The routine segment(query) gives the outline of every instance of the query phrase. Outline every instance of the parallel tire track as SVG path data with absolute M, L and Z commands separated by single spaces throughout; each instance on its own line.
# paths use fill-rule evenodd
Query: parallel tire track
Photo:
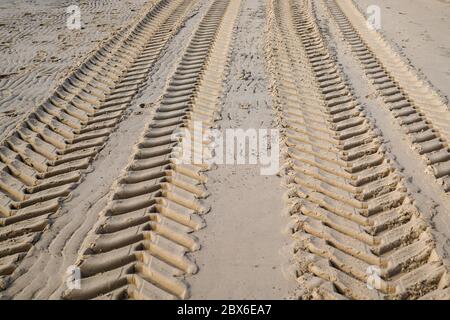
M 348 0 L 344 3 L 350 15 L 350 21 L 338 3 L 334 0 L 326 0 L 325 2 L 344 38 L 350 46 L 354 54 L 362 66 L 367 76 L 382 98 L 387 107 L 398 121 L 410 138 L 416 152 L 424 157 L 431 173 L 438 179 L 438 183 L 443 186 L 445 192 L 450 192 L 450 111 L 443 101 L 424 83 L 420 80 L 392 50 L 376 31 L 368 29 L 361 16 L 358 20 L 355 14 L 356 10 Z
M 218 114 L 219 100 L 222 90 L 222 82 L 226 71 L 234 24 L 240 8 L 239 1 L 231 0 L 216 0 L 202 20 L 167 87 L 163 96 L 130 164 L 116 183 L 107 206 L 100 214 L 100 219 L 89 240 L 82 248 L 77 263 L 81 272 L 81 289 L 67 289 L 62 297 L 69 299 L 158 299 L 188 298 L 189 294 L 188 286 L 180 277 L 197 272 L 197 266 L 185 254 L 199 249 L 199 243 L 190 233 L 203 227 L 204 223 L 200 215 L 209 211 L 199 199 L 208 196 L 203 184 L 206 178 L 201 172 L 208 167 L 204 165 L 183 164 L 180 160 L 184 154 L 183 139 L 177 134 L 179 129 L 186 128 L 194 133 L 194 122 L 201 121 L 205 127 L 211 127 Z M 198 151 L 195 145 L 193 151 Z
M 385 155 L 381 144 L 370 122 L 364 115 L 331 55 L 316 23 L 310 0 L 270 0 L 268 10 L 268 63 L 274 78 L 274 99 L 285 127 L 287 174 L 289 211 L 292 217 L 291 229 L 294 239 L 294 259 L 296 271 L 301 287 L 300 298 L 313 299 L 448 299 L 450 295 L 448 267 L 437 253 L 428 225 L 408 194 L 400 176 Z M 369 282 L 375 289 L 367 288 Z
M 7 110 L 20 113 L 27 112 L 26 107 L 40 105 L 51 93 L 48 89 L 64 78 L 64 68 L 75 62 L 74 57 L 83 52 L 89 51 L 93 49 L 94 42 L 102 41 L 102 37 L 118 25 L 128 25 L 136 21 L 137 12 L 146 12 L 157 0 L 140 0 L 127 4 L 120 1 L 108 0 L 98 5 L 93 6 L 92 1 L 82 1 L 78 3 L 80 10 L 83 14 L 83 25 L 85 29 L 79 31 L 59 33 L 60 28 L 66 24 L 67 15 L 63 14 L 64 8 L 70 5 L 70 1 L 65 2 L 41 3 L 28 5 L 23 3 L 21 9 L 17 11 L 17 4 L 2 2 L 0 37 L 0 54 L 2 58 L 0 62 L 0 103 L 1 107 L 0 116 L 0 126 L 4 125 L 11 129 L 15 126 L 11 123 L 21 117 L 2 117 L 1 112 Z M 6 136 L 6 132 L 0 132 L 1 140 Z M 94 35 L 85 36 L 85 33 L 95 33 Z M 34 38 L 38 33 L 42 38 Z M 33 46 L 28 50 L 24 50 L 28 46 Z M 16 24 L 17 20 L 25 23 Z
M 0 146 L 0 289 L 7 285 L 7 276 L 13 273 L 19 263 L 48 226 L 50 215 L 58 211 L 61 201 L 66 198 L 81 180 L 83 172 L 103 147 L 109 136 L 123 116 L 124 111 L 147 77 L 147 75 L 167 42 L 180 28 L 194 1 L 189 0 L 161 0 L 151 8 L 138 22 L 115 35 L 68 77 L 48 100 L 33 111 Z

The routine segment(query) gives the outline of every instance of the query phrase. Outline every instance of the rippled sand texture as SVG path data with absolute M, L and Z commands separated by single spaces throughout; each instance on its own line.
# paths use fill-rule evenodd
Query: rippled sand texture
M 74 3 L 66 0 L 60 1 L 13 1 L 7 0 L 1 2 L 0 7 L 0 118 L 0 139 L 5 137 L 18 121 L 34 107 L 45 100 L 61 80 L 104 40 L 112 34 L 129 23 L 147 1 L 143 0 L 130 1 L 110 0 L 92 0 L 77 1 L 81 11 L 82 30 L 69 30 L 65 24 L 69 16 L 66 12 L 66 8 Z

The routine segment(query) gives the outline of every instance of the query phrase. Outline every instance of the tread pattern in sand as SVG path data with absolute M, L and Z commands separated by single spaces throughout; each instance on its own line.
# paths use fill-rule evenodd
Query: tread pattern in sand
M 274 80 L 274 99 L 284 125 L 288 211 L 292 217 L 292 223 L 289 227 L 294 238 L 293 259 L 296 276 L 302 287 L 297 297 L 307 299 L 448 299 L 450 295 L 450 282 L 448 268 L 437 252 L 427 223 L 414 205 L 399 174 L 386 156 L 376 130 L 361 110 L 344 77 L 330 53 L 316 22 L 311 2 L 307 0 L 270 0 L 268 10 L 268 34 L 267 39 L 268 61 Z M 372 270 L 377 270 L 378 278 L 373 277 Z M 368 284 L 375 288 L 369 289 Z
M 159 56 L 163 47 L 181 26 L 193 3 L 189 0 L 179 0 L 175 1 L 161 0 L 133 25 L 115 35 L 69 76 L 49 99 L 33 111 L 0 145 L 0 288 L 7 286 L 7 276 L 13 273 L 19 263 L 48 226 L 50 215 L 59 209 L 61 201 L 68 196 L 81 180 L 83 173 L 105 144 L 109 136 L 123 116 L 124 111 L 147 77 L 149 71 Z
M 189 297 L 188 285 L 180 277 L 197 272 L 197 265 L 185 255 L 200 248 L 198 240 L 189 234 L 205 226 L 201 215 L 209 212 L 200 199 L 208 195 L 203 185 L 207 177 L 201 173 L 209 167 L 202 164 L 185 164 L 179 161 L 183 154 L 183 137 L 179 140 L 175 134 L 180 128 L 186 128 L 194 134 L 194 122 L 201 121 L 206 128 L 212 126 L 219 113 L 219 101 L 222 91 L 222 84 L 228 64 L 229 54 L 235 20 L 238 15 L 240 1 L 228 1 L 216 0 L 209 9 L 192 38 L 165 90 L 164 94 L 147 129 L 144 133 L 131 162 L 114 186 L 107 208 L 101 213 L 99 221 L 92 233 L 92 239 L 81 250 L 77 264 L 81 271 L 81 288 L 67 290 L 64 294 L 65 299 L 184 299 Z M 192 152 L 203 152 L 194 145 Z
M 36 106 L 44 102 L 67 75 L 79 65 L 89 53 L 97 49 L 114 33 L 133 24 L 138 15 L 145 14 L 150 7 L 159 0 L 138 0 L 130 2 L 114 0 L 82 0 L 74 2 L 70 0 L 19 2 L 12 0 L 3 0 L 0 5 L 0 57 L 0 140 L 8 135 L 15 126 L 19 122 Z M 67 7 L 75 4 L 79 6 L 81 14 L 81 30 L 69 30 L 66 25 L 69 16 L 66 12 Z
M 325 2 L 341 33 L 349 45 L 356 58 L 361 64 L 368 78 L 377 91 L 385 105 L 391 112 L 408 135 L 415 151 L 424 158 L 431 174 L 433 174 L 446 193 L 450 191 L 450 150 L 449 146 L 450 136 L 450 110 L 438 95 L 414 73 L 375 30 L 370 30 L 367 26 L 365 20 L 350 1 L 325 0 Z

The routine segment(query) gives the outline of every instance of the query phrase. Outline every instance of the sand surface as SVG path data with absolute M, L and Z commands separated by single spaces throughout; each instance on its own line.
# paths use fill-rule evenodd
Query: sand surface
M 450 299 L 449 265 L 450 249 L 450 114 L 448 100 L 450 96 L 450 2 L 445 0 L 172 0 L 80 0 L 82 29 L 69 31 L 66 26 L 68 1 L 4 1 L 0 3 L 0 299 L 417 299 Z M 181 128 L 191 129 L 197 120 L 224 133 L 226 129 L 276 129 L 280 134 L 279 172 L 262 176 L 260 164 L 193 165 L 179 162 L 187 136 L 173 136 Z M 381 7 L 381 31 L 368 31 L 363 13 L 370 4 Z M 68 269 L 79 266 L 81 288 L 68 287 Z M 381 270 L 382 284 L 371 290 L 369 285 L 373 266 Z
M 294 284 L 283 277 L 282 269 L 283 259 L 280 252 L 282 247 L 289 243 L 289 237 L 282 233 L 288 219 L 282 216 L 283 209 L 281 179 L 275 175 L 266 176 L 260 175 L 260 165 L 228 165 L 224 164 L 211 172 L 206 188 L 213 195 L 206 201 L 211 205 L 212 209 L 205 219 L 208 228 L 196 233 L 204 247 L 194 255 L 200 269 L 199 273 L 190 279 L 193 299 L 278 299 L 287 298 Z M 274 128 L 273 113 L 271 99 L 267 91 L 268 84 L 264 64 L 263 33 L 255 31 L 264 29 L 265 10 L 261 1 L 249 0 L 243 2 L 239 22 L 236 28 L 236 44 L 231 57 L 230 71 L 226 80 L 222 115 L 223 119 L 217 123 L 222 129 L 233 128 L 256 128 L 269 129 Z
M 3 294 L 20 299 L 28 299 L 32 298 L 41 299 L 58 299 L 65 288 L 64 278 L 66 269 L 75 261 L 81 246 L 98 219 L 99 212 L 104 208 L 114 180 L 120 175 L 130 159 L 134 146 L 138 142 L 145 127 L 153 111 L 153 105 L 161 96 L 169 74 L 173 73 L 175 66 L 179 59 L 179 52 L 187 46 L 185 39 L 191 37 L 196 25 L 209 4 L 205 2 L 200 5 L 192 12 L 191 17 L 165 50 L 154 70 L 150 75 L 141 94 L 136 99 L 127 111 L 126 117 L 112 135 L 108 143 L 99 155 L 89 173 L 76 191 L 65 204 L 58 216 L 53 216 L 54 222 L 51 231 L 45 234 L 36 247 L 33 253 L 23 262 L 25 274 L 18 270 L 16 284 Z M 32 276 L 36 272 L 41 273 L 40 277 Z
M 422 160 L 410 147 L 403 136 L 401 127 L 392 117 L 389 113 L 382 105 L 373 87 L 368 86 L 361 82 L 353 81 L 352 87 L 377 129 L 381 131 L 386 148 L 389 150 L 388 154 L 398 169 L 402 171 L 407 178 L 405 182 L 418 200 L 417 204 L 423 211 L 427 218 L 435 227 L 435 236 L 443 240 L 440 249 L 446 257 L 449 255 L 449 248 L 444 239 L 450 234 L 450 203 L 445 194 L 439 187 L 432 183 L 433 178 L 425 172 L 421 164 Z M 361 67 L 355 64 L 351 56 L 351 51 L 339 35 L 326 12 L 322 6 L 318 6 L 319 17 L 322 25 L 329 33 L 329 39 L 331 46 L 335 51 L 337 59 L 341 64 L 346 74 L 353 79 L 363 78 L 364 74 Z M 441 68 L 437 73 L 429 69 L 427 74 L 439 76 L 442 72 Z M 444 83 L 440 82 L 444 87 L 447 82 Z M 424 184 L 430 187 L 423 188 Z
M 44 101 L 62 80 L 78 65 L 85 60 L 88 54 L 98 47 L 100 43 L 122 28 L 129 24 L 131 20 L 144 6 L 146 0 L 126 1 L 109 0 L 83 1 L 78 1 L 81 17 L 81 30 L 69 30 L 66 25 L 69 15 L 65 11 L 74 1 L 24 1 L 3 1 L 0 5 L 0 18 L 1 22 L 0 35 L 1 40 L 0 47 L 0 139 L 4 138 L 17 123 L 33 108 Z

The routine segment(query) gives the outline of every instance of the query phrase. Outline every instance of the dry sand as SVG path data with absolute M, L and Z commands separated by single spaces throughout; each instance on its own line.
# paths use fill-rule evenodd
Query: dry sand
M 69 0 L 59 1 L 46 0 L 42 1 L 7 1 L 0 3 L 0 56 L 0 139 L 4 138 L 10 131 L 29 111 L 49 97 L 61 81 L 77 66 L 85 60 L 87 55 L 98 47 L 101 42 L 109 37 L 115 32 L 129 24 L 131 20 L 143 7 L 147 0 L 125 1 L 113 0 L 77 1 L 81 15 L 81 30 L 69 30 L 65 24 L 69 16 L 66 12 L 67 7 L 75 3 Z
M 421 145 L 411 140 L 400 115 L 394 116 L 383 96 L 384 91 L 372 83 L 342 32 L 329 7 L 343 0 L 242 0 L 224 8 L 225 0 L 176 0 L 181 4 L 193 3 L 179 19 L 180 27 L 163 31 L 175 34 L 167 39 L 151 69 L 142 69 L 148 53 L 118 80 L 126 83 L 118 95 L 133 92 L 133 97 L 120 114 L 111 111 L 118 123 L 110 126 L 102 144 L 67 195 L 58 197 L 57 210 L 46 216 L 15 221 L 2 212 L 4 203 L 19 203 L 32 193 L 19 188 L 26 176 L 11 170 L 19 161 L 23 169 L 39 156 L 0 158 L 0 222 L 7 224 L 0 227 L 0 299 L 61 299 L 66 291 L 67 267 L 88 261 L 83 280 L 98 285 L 114 284 L 88 297 L 125 298 L 262 299 L 311 298 L 393 298 L 383 290 L 367 291 L 365 281 L 367 264 L 378 263 L 386 274 L 386 282 L 393 286 L 403 278 L 397 298 L 449 297 L 450 190 L 444 189 L 450 178 L 450 160 L 443 164 L 444 175 L 437 177 L 426 157 L 437 150 L 419 152 Z M 103 41 L 140 20 L 156 0 L 111 0 L 79 1 L 83 29 L 67 31 L 65 10 L 71 1 L 5 1 L 0 3 L 0 142 L 16 130 L 27 114 L 53 94 L 55 88 L 95 50 L 102 47 Z M 437 147 L 446 157 L 450 132 L 448 103 L 435 98 L 433 90 L 445 98 L 450 97 L 449 0 L 355 0 L 361 11 L 373 3 L 382 9 L 382 35 L 390 45 L 375 52 L 384 59 L 398 52 L 401 56 L 388 71 L 400 78 L 401 89 L 422 91 L 425 103 L 412 96 L 443 141 Z M 279 160 L 289 177 L 260 175 L 260 165 L 219 165 L 202 174 L 191 168 L 161 162 L 159 156 L 178 157 L 169 135 L 175 124 L 190 125 L 195 117 L 211 121 L 218 120 L 210 125 L 222 129 L 277 128 L 292 135 L 290 151 Z M 293 19 L 312 19 L 321 29 L 315 40 L 325 41 L 321 58 L 341 73 L 324 74 L 339 82 L 330 84 L 319 74 L 321 61 L 307 55 L 308 39 L 295 32 Z M 329 100 L 350 98 L 362 108 L 349 107 L 350 117 L 333 118 L 333 108 L 316 95 L 320 84 L 329 89 Z M 344 132 L 366 137 L 348 149 L 355 152 L 355 162 L 334 139 Z M 211 37 L 211 32 L 220 33 L 213 46 L 192 50 L 200 45 L 195 32 L 204 24 L 211 28 L 202 37 Z M 350 168 L 362 157 L 369 170 L 388 170 L 366 181 Z M 131 167 L 136 152 L 148 161 L 159 160 L 140 171 Z M 138 183 L 117 182 L 122 178 L 136 171 L 143 174 Z M 297 9 L 306 14 L 280 20 L 277 13 Z M 118 213 L 104 209 L 122 201 L 131 206 Z M 355 24 L 360 20 L 350 4 L 341 6 Z M 379 34 L 361 33 L 375 49 Z M 107 248 L 104 256 L 85 252 L 102 245 Z M 41 131 L 40 137 L 52 142 L 56 132 Z M 164 8 L 155 14 L 158 19 L 169 11 L 167 1 L 163 0 Z M 207 16 L 210 9 L 223 13 L 224 18 Z M 153 193 L 153 183 L 164 187 L 165 193 Z M 105 236 L 99 230 L 110 223 L 112 231 Z M 195 199 L 205 189 L 211 195 L 205 199 Z M 285 33 L 268 30 L 267 26 L 284 28 Z M 45 156 L 56 157 L 62 155 L 51 149 Z M 136 76 L 143 85 L 131 89 Z M 222 79 L 213 77 L 223 71 L 227 75 Z M 221 60 L 229 49 L 230 61 Z M 153 138 L 143 137 L 143 133 L 156 133 Z M 203 205 L 212 209 L 203 216 Z M 191 71 L 201 65 L 204 73 Z M 411 73 L 401 74 L 403 64 Z M 149 205 L 140 207 L 145 195 Z M 413 74 L 426 81 L 417 83 Z M 372 152 L 382 160 L 371 160 Z M 201 56 L 206 51 L 214 60 Z M 99 264 L 90 269 L 91 260 Z M 29 148 L 40 147 L 31 141 Z M 293 180 L 296 174 L 304 180 Z M 203 174 L 209 179 L 203 185 Z M 425 136 L 424 141 L 436 141 Z M 56 186 L 50 185 L 44 194 Z
M 282 233 L 287 223 L 287 218 L 282 216 L 283 209 L 281 180 L 277 175 L 266 176 L 260 175 L 260 165 L 237 165 L 229 164 L 219 166 L 208 175 L 209 180 L 206 186 L 211 195 L 206 202 L 212 206 L 211 212 L 205 217 L 207 227 L 196 234 L 203 246 L 201 250 L 194 255 L 200 269 L 199 273 L 190 279 L 193 299 L 278 299 L 287 298 L 295 284 L 283 277 L 282 268 L 284 260 L 280 252 L 281 248 L 289 243 L 289 238 Z M 217 123 L 223 131 L 228 128 L 241 128 L 245 130 L 252 128 L 276 128 L 271 99 L 267 89 L 269 85 L 264 64 L 264 40 L 263 36 L 265 13 L 264 3 L 256 0 L 243 1 L 241 15 L 236 30 L 235 48 L 231 57 L 230 72 L 226 80 L 226 87 L 223 99 L 222 119 Z
M 153 105 L 161 96 L 169 75 L 173 73 L 176 64 L 179 60 L 179 52 L 184 50 L 187 44 L 186 39 L 190 38 L 196 26 L 210 4 L 206 1 L 192 11 L 191 18 L 187 20 L 184 26 L 167 47 L 149 77 L 142 92 L 128 109 L 126 117 L 111 136 L 109 142 L 101 152 L 84 180 L 63 207 L 58 215 L 53 217 L 55 222 L 52 227 L 39 242 L 34 250 L 22 264 L 23 268 L 19 269 L 16 274 L 17 279 L 11 287 L 2 294 L 20 299 L 28 299 L 32 298 L 41 299 L 57 299 L 66 288 L 64 281 L 67 268 L 74 263 L 81 246 L 86 240 L 87 235 L 97 221 L 99 213 L 106 205 L 108 195 L 114 181 L 121 173 L 129 161 L 135 145 L 139 140 L 153 110 Z M 35 278 L 36 272 L 41 275 Z
M 403 53 L 406 58 L 410 60 L 411 66 L 419 72 L 448 99 L 450 96 L 450 44 L 448 38 L 448 34 L 450 31 L 450 1 L 444 0 L 397 0 L 393 1 L 385 0 L 355 0 L 362 12 L 370 5 L 378 5 L 381 9 L 381 32 L 398 51 Z
M 352 81 L 352 88 L 368 115 L 383 137 L 385 146 L 388 151 L 388 155 L 396 166 L 407 178 L 405 182 L 417 201 L 416 204 L 422 211 L 431 224 L 435 227 L 434 232 L 436 237 L 440 239 L 439 244 L 439 249 L 445 257 L 450 254 L 450 249 L 445 240 L 450 236 L 450 200 L 442 190 L 433 182 L 433 178 L 424 171 L 421 157 L 413 151 L 405 138 L 401 127 L 382 104 L 374 88 L 363 82 Z M 359 65 L 354 63 L 349 46 L 343 41 L 329 15 L 323 6 L 317 5 L 319 20 L 322 26 L 327 32 L 329 39 L 330 45 L 334 50 L 337 59 L 347 76 L 351 79 L 365 79 L 364 71 Z M 426 74 L 442 76 L 442 67 L 437 73 L 430 69 Z M 411 32 L 410 36 L 418 41 Z M 439 82 L 444 87 L 447 83 Z M 387 16 L 383 19 L 391 21 Z M 383 33 L 389 33 L 384 28 Z

